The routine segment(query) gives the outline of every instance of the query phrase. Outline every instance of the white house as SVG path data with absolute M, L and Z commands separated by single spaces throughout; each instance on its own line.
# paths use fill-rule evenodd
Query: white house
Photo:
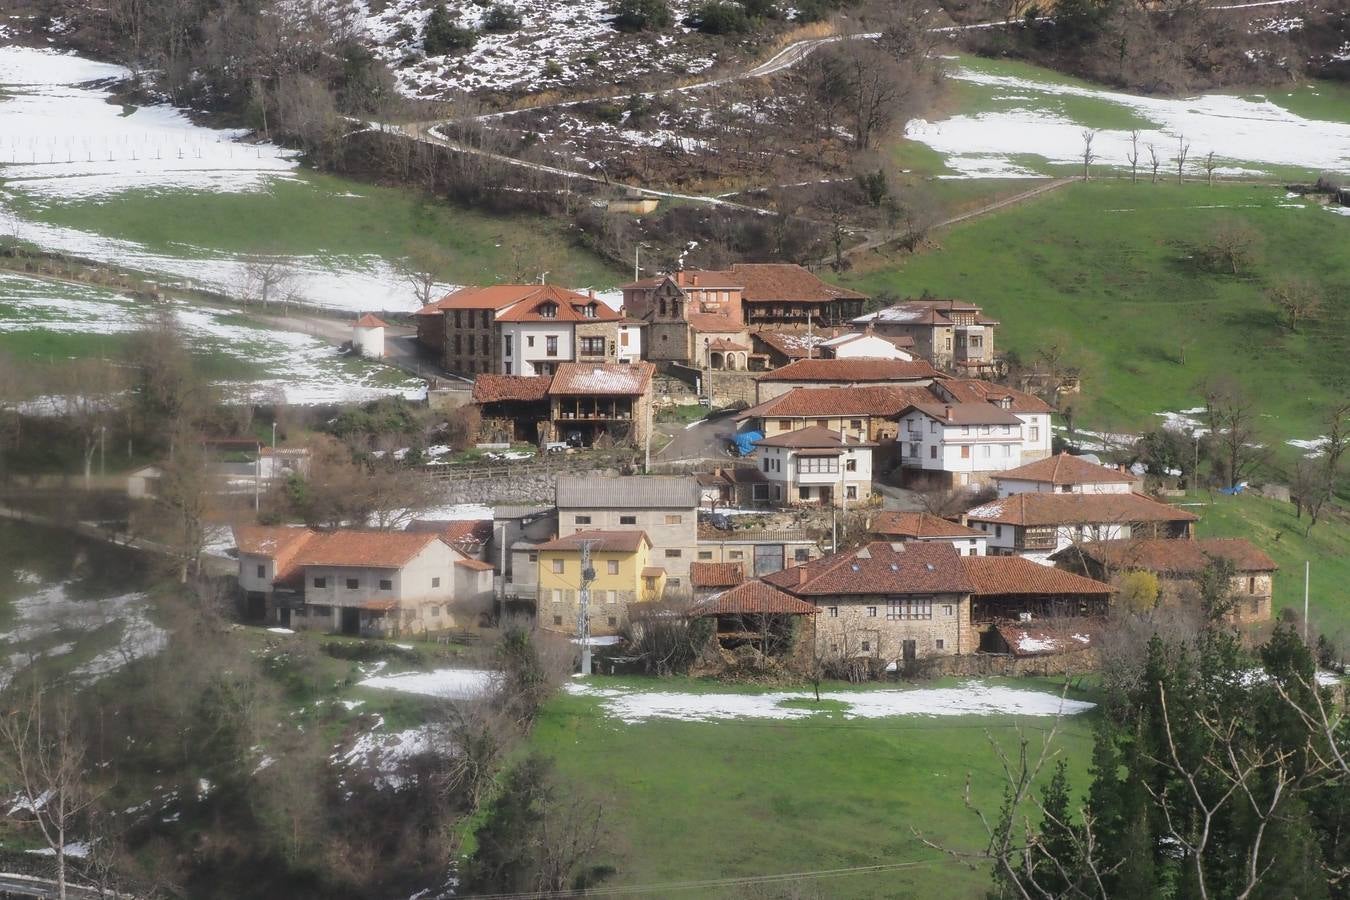
M 552 374 L 559 363 L 570 361 L 574 358 L 574 326 L 572 322 L 551 322 L 526 320 L 517 322 L 500 322 L 503 374 L 530 376 Z
M 944 403 L 986 403 L 1011 412 L 1023 422 L 1022 464 L 1050 456 L 1052 440 L 1050 422 L 1052 407 L 1037 396 L 981 379 L 968 378 L 936 379 L 930 386 L 930 391 Z
M 845 505 L 870 498 L 872 474 L 872 443 L 818 426 L 814 425 L 758 440 L 756 455 L 761 471 L 769 482 L 772 501 L 786 505 L 817 504 L 824 506 Z
M 641 361 L 643 349 L 643 321 L 634 319 L 623 319 L 618 323 L 617 332 L 616 361 L 622 364 L 631 364 Z
M 1001 497 L 1025 493 L 1123 494 L 1132 492 L 1136 477 L 1119 469 L 1100 465 L 1066 453 L 1059 454 L 993 475 Z
M 916 358 L 915 354 L 904 348 L 901 344 L 907 344 L 912 349 L 913 340 L 879 335 L 871 331 L 864 332 L 848 332 L 818 343 L 822 357 L 839 359 L 864 358 L 912 361 Z
M 354 323 L 353 330 L 352 345 L 362 356 L 379 359 L 385 356 L 385 330 L 388 326 L 383 321 L 371 314 L 365 314 Z
M 925 404 L 910 405 L 901 415 L 897 442 L 901 448 L 901 463 L 911 481 L 937 484 L 954 487 L 980 484 L 986 481 L 992 473 L 1018 467 L 1023 463 L 1024 424 L 1018 416 L 1009 411 L 987 403 Z
M 1133 538 L 1188 538 L 1197 517 L 1189 512 L 1136 493 L 1065 493 L 1031 492 L 1002 497 L 971 509 L 965 515 L 967 524 L 988 534 L 988 555 L 1018 555 L 1044 565 L 1054 565 L 1049 556 L 1076 543 Z

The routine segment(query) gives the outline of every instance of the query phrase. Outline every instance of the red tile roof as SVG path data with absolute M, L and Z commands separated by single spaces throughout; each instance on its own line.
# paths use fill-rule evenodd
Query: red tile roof
M 1199 518 L 1187 511 L 1152 499 L 1137 493 L 1101 494 L 1051 493 L 1038 492 L 1018 494 L 985 503 L 966 512 L 968 520 L 1010 525 L 1035 526 L 1082 524 L 1165 522 L 1194 522 Z
M 718 338 L 709 345 L 709 350 L 720 351 L 749 351 L 750 347 L 726 338 Z
M 908 387 L 889 385 L 875 385 L 862 387 L 795 388 L 785 393 L 743 411 L 736 416 L 737 422 L 753 418 L 855 416 L 893 416 L 911 405 L 919 398 L 933 399 L 925 388 Z
M 802 381 L 852 383 L 877 382 L 901 382 L 942 377 L 927 361 L 919 359 L 910 361 L 868 358 L 859 358 L 797 360 L 765 374 L 758 379 L 762 382 L 785 382 Z
M 875 535 L 905 537 L 917 539 L 930 538 L 954 538 L 987 537 L 985 532 L 970 528 L 926 512 L 914 512 L 882 511 L 877 513 L 872 520 L 869 531 Z
M 498 284 L 485 286 L 467 286 L 454 291 L 427 307 L 423 307 L 424 311 L 433 307 L 443 311 L 456 309 L 497 310 L 506 308 L 525 300 L 539 300 L 550 298 L 563 305 L 575 302 L 586 303 L 591 299 L 587 296 L 555 285 L 525 284 Z
M 809 335 L 802 333 L 758 330 L 751 333 L 752 340 L 761 342 L 789 359 L 821 358 L 822 352 L 819 348 L 829 336 L 829 332 L 819 332 Z
M 1100 541 L 1082 544 L 1060 551 L 1056 558 L 1069 554 L 1085 556 L 1111 568 L 1139 568 L 1166 574 L 1193 575 L 1200 573 L 1209 563 L 1211 556 L 1231 560 L 1238 572 L 1265 572 L 1278 570 L 1278 564 L 1264 552 L 1244 539 L 1211 539 L 1132 539 Z
M 691 312 L 686 314 L 685 319 L 695 332 L 704 333 L 739 334 L 745 332 L 745 326 L 739 321 L 727 315 L 720 313 L 707 313 Z
M 692 587 L 699 588 L 733 587 L 745 581 L 743 567 L 738 563 L 690 562 L 690 579 Z
M 947 424 L 958 425 L 1000 425 L 1021 426 L 1022 422 L 1012 411 L 990 404 L 977 402 L 954 403 L 926 402 L 913 404 L 908 408 L 917 410 L 930 418 Z
M 853 437 L 842 440 L 838 432 L 819 426 L 813 425 L 756 441 L 757 446 L 810 449 L 823 448 L 837 450 L 847 447 L 869 447 L 873 445 Z
M 825 301 L 837 299 L 867 299 L 865 295 L 855 291 L 826 283 L 808 270 L 798 265 L 787 263 L 737 263 L 730 267 L 730 279 L 738 281 L 743 290 L 743 301 L 750 303 L 785 300 L 804 301 Z
M 462 558 L 455 561 L 455 565 L 477 571 L 485 571 L 492 570 L 493 566 L 486 562 L 477 559 L 467 558 Z
M 650 546 L 650 541 L 643 530 L 610 531 L 598 530 L 586 530 L 562 536 L 538 546 L 539 551 L 558 551 L 579 552 L 586 541 L 592 542 L 592 552 L 613 552 L 628 553 L 638 551 L 644 542 Z
M 399 569 L 416 557 L 429 545 L 440 540 L 438 534 L 427 532 L 390 532 L 343 530 L 318 535 L 304 546 L 295 563 L 300 566 L 362 567 Z
M 506 401 L 535 402 L 544 400 L 547 396 L 552 380 L 552 376 L 527 376 L 480 374 L 475 377 L 472 394 L 472 402 L 479 403 L 502 402 Z
M 559 299 L 549 295 L 541 295 L 521 302 L 498 314 L 496 320 L 503 322 L 572 322 L 576 323 L 593 322 L 618 322 L 622 317 L 601 300 L 583 295 L 575 295 L 576 299 Z M 551 316 L 542 315 L 541 309 L 547 306 L 553 307 Z M 594 314 L 588 315 L 588 310 Z
M 961 564 L 961 557 L 949 542 L 921 542 L 891 543 L 876 541 L 856 550 L 842 552 L 765 576 L 763 581 L 797 596 L 827 596 L 932 593 L 969 593 L 970 583 Z
M 984 402 L 998 405 L 1012 412 L 1029 413 L 1049 413 L 1053 411 L 1052 407 L 1042 399 L 1031 394 L 981 379 L 963 378 L 951 378 L 935 383 L 934 392 L 939 395 L 948 394 L 953 401 L 964 403 Z
M 1016 657 L 1028 657 L 1058 654 L 1090 648 L 1097 639 L 1097 623 L 1084 621 L 1079 624 L 1064 630 L 1051 629 L 1040 625 L 1021 623 L 1014 624 L 1010 623 L 995 625 L 996 630 L 1007 644 L 1012 655 Z
M 994 474 L 996 480 L 1019 480 L 1064 485 L 1114 483 L 1132 483 L 1135 479 L 1129 474 L 1113 468 L 1093 463 L 1061 451 L 1056 455 Z
M 761 581 L 750 581 L 709 597 L 695 604 L 692 611 L 696 616 L 777 614 L 804 615 L 816 614 L 820 611 L 816 606 L 792 596 Z
M 1012 595 L 1110 595 L 1114 591 L 1110 585 L 1063 570 L 1040 564 L 1019 556 L 967 556 L 960 559 L 971 583 L 973 596 Z
M 355 323 L 355 327 L 367 328 L 378 327 L 388 327 L 386 323 L 371 314 L 367 313 L 358 319 Z
M 655 366 L 646 362 L 629 364 L 559 363 L 548 392 L 553 395 L 612 396 L 637 396 L 649 391 Z
M 299 573 L 300 568 L 296 561 L 297 557 L 307 544 L 319 535 L 307 528 L 279 526 L 240 525 L 232 529 L 239 554 L 260 556 L 272 559 L 274 571 L 273 583 L 285 583 L 294 579 Z
M 442 540 L 464 553 L 471 555 L 476 554 L 493 537 L 493 520 L 444 520 L 416 519 L 407 526 L 407 531 L 438 533 Z

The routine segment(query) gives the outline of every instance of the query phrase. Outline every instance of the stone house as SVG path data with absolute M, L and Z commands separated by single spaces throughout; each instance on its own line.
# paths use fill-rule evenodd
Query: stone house
M 969 619 L 971 583 L 953 546 L 940 542 L 889 543 L 877 541 L 854 550 L 837 553 L 763 577 L 762 582 L 822 609 L 816 621 L 816 652 L 824 659 L 874 658 L 881 664 L 974 652 L 970 644 Z
M 815 425 L 757 440 L 754 456 L 762 473 L 769 483 L 772 502 L 779 505 L 847 506 L 870 500 L 872 488 L 872 443 Z
M 1113 589 L 1109 584 L 1057 568 L 1040 565 L 1019 557 L 973 556 L 962 560 L 971 588 L 970 634 L 964 645 L 973 651 L 1033 655 L 1040 652 L 1082 649 L 1092 644 L 1091 638 L 1074 642 L 1074 635 L 1091 636 L 1107 616 Z M 1068 634 L 1049 638 L 1016 638 L 1009 647 L 1007 628 L 1010 624 L 1031 632 L 1047 629 Z
M 1073 545 L 1134 538 L 1185 538 L 1191 536 L 1197 517 L 1188 511 L 1136 493 L 1120 494 L 1024 493 L 997 499 L 968 510 L 964 517 L 968 525 L 987 533 L 989 555 L 1019 555 L 1044 565 L 1052 565 L 1051 556 Z
M 661 599 L 665 588 L 665 570 L 651 560 L 652 543 L 642 530 L 586 530 L 564 535 L 538 546 L 538 622 L 543 629 L 577 634 L 584 552 L 588 548 L 593 579 L 590 585 L 590 632 L 594 635 L 617 634 L 627 624 L 630 605 Z
M 697 482 L 692 478 L 665 476 L 644 476 L 560 475 L 557 480 L 556 497 L 559 536 L 582 531 L 643 531 L 651 543 L 653 564 L 665 570 L 667 587 L 673 591 L 687 590 L 689 567 L 695 555 L 699 493 Z
M 988 537 L 986 533 L 926 512 L 882 510 L 870 516 L 867 530 L 878 539 L 890 542 L 923 541 L 935 541 L 949 543 L 963 556 L 986 556 Z
M 1079 544 L 1062 550 L 1051 557 L 1056 565 L 1106 582 L 1129 571 L 1148 571 L 1159 578 L 1160 603 L 1194 603 L 1196 581 L 1215 558 L 1232 562 L 1234 572 L 1230 586 L 1235 604 L 1232 617 L 1240 624 L 1270 620 L 1273 606 L 1273 576 L 1279 567 L 1267 554 L 1244 539 L 1151 539 L 1113 540 Z
M 1001 497 L 1024 493 L 1124 494 L 1134 491 L 1139 479 L 1121 469 L 1102 465 L 1062 452 L 1054 456 L 1035 461 L 1019 467 L 994 474 L 992 478 Z
M 964 301 L 947 299 L 941 300 L 911 299 L 878 311 L 852 318 L 853 325 L 872 329 L 878 334 L 912 339 L 916 354 L 940 369 L 966 376 L 983 376 L 997 373 L 998 365 L 994 337 L 998 322 L 984 314 L 980 306 Z
M 548 392 L 554 377 L 545 375 L 527 376 L 481 374 L 474 379 L 471 401 L 479 407 L 484 434 L 491 440 L 536 443 L 542 441 L 550 420 L 550 408 Z
M 651 363 L 617 364 L 561 363 L 548 389 L 552 438 L 583 446 L 593 446 L 600 440 L 638 445 L 644 441 L 651 423 L 652 401 L 652 378 L 655 368 Z

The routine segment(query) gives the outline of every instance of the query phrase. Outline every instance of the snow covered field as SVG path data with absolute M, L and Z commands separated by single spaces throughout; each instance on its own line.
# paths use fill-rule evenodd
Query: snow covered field
M 467 699 L 483 695 L 493 688 L 499 675 L 489 670 L 467 669 L 438 669 L 430 672 L 411 672 L 389 675 L 373 675 L 358 682 L 358 686 L 370 688 L 390 690 L 444 699 Z
M 951 688 L 883 689 L 821 693 L 821 700 L 844 705 L 843 717 L 868 719 L 901 716 L 1021 715 L 1034 716 L 1076 715 L 1092 709 L 1095 704 L 1062 698 L 1052 693 L 968 681 Z M 821 714 L 821 710 L 809 707 L 815 696 L 807 691 L 755 693 L 691 693 L 664 691 L 638 691 L 626 688 L 606 688 L 592 682 L 568 684 L 567 690 L 574 695 L 599 698 L 605 714 L 630 724 L 659 719 L 704 722 L 743 718 L 789 720 L 803 719 Z
M 1175 171 L 1179 136 L 1190 145 L 1187 166 L 1196 173 L 1203 157 L 1212 150 L 1222 163 L 1219 174 L 1260 175 L 1275 167 L 1293 167 L 1311 171 L 1350 172 L 1350 124 L 1306 119 L 1269 101 L 1216 94 L 1177 99 L 1139 96 L 1045 78 L 1000 74 L 995 63 L 961 57 L 953 66 L 950 77 L 972 88 L 984 110 L 956 115 L 940 121 L 911 120 L 905 136 L 940 152 L 956 177 L 980 178 L 1035 177 L 1046 173 L 1028 160 L 1039 159 L 1054 165 L 1082 167 L 1084 112 L 1139 122 L 1141 164 L 1146 172 L 1149 158 L 1146 146 L 1151 143 L 1163 159 L 1162 172 Z M 1092 146 L 1099 166 L 1128 167 L 1129 128 L 1100 128 Z
M 324 341 L 310 335 L 258 327 L 232 320 L 227 310 L 176 303 L 171 307 L 192 349 L 199 354 L 214 354 L 238 360 L 242 368 L 260 373 L 255 378 L 225 382 L 221 385 L 232 399 L 267 403 L 279 400 L 296 405 L 361 401 L 394 394 L 420 400 L 425 394 L 425 385 L 417 379 L 395 375 L 385 368 L 344 357 Z M 152 319 L 156 309 L 122 294 L 94 286 L 60 283 L 0 272 L 0 343 L 7 334 L 34 332 L 111 335 L 133 332 Z
M 196 126 L 182 111 L 166 105 L 132 108 L 109 103 L 108 84 L 129 74 L 121 67 L 54 52 L 12 46 L 0 48 L 0 174 L 6 187 L 0 191 L 0 231 L 47 249 L 98 260 L 235 296 L 244 284 L 248 258 L 208 247 L 177 245 L 172 253 L 157 252 L 143 245 L 76 228 L 56 226 L 18 214 L 15 198 L 38 204 L 94 200 L 111 203 L 128 191 L 235 193 L 266 190 L 276 179 L 296 179 L 295 153 L 267 143 L 241 143 L 242 131 Z M 318 253 L 288 258 L 299 300 L 318 306 L 355 311 L 409 311 L 417 305 L 391 261 L 378 257 Z

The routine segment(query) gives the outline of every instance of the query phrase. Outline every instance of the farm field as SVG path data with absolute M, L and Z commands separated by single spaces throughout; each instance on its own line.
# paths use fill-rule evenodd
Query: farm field
M 1199 406 L 1196 384 L 1206 377 L 1229 375 L 1241 381 L 1256 400 L 1269 441 L 1291 462 L 1295 451 L 1282 442 L 1317 437 L 1323 411 L 1350 384 L 1350 362 L 1343 351 L 1350 337 L 1350 219 L 1273 187 L 1151 184 L 1112 179 L 1068 186 L 1028 202 L 956 226 L 933 237 L 937 246 L 915 256 L 865 259 L 844 281 L 886 303 L 905 296 L 957 297 L 979 303 L 1000 322 L 996 346 L 1029 362 L 1043 345 L 1060 342 L 1085 372 L 1083 393 L 1073 401 L 1079 426 L 1100 431 L 1135 432 L 1162 423 L 1156 414 Z M 1236 221 L 1259 232 L 1258 259 L 1250 272 L 1239 276 L 1212 272 L 1195 262 L 1196 250 L 1216 228 Z M 1266 297 L 1266 290 L 1278 277 L 1305 276 L 1323 285 L 1327 303 L 1321 315 L 1290 334 Z
M 702 721 L 656 718 L 626 723 L 606 710 L 606 692 L 638 696 L 653 690 L 682 694 L 690 711 L 724 702 L 730 692 L 747 701 L 764 692 L 695 681 L 591 678 L 584 684 L 594 692 L 558 696 L 547 705 L 532 735 L 531 747 L 555 759 L 559 770 L 595 791 L 604 804 L 606 821 L 615 836 L 602 862 L 617 868 L 611 885 L 637 885 L 913 862 L 892 871 L 802 882 L 806 896 L 983 898 L 989 886 L 987 870 L 958 862 L 922 844 L 914 829 L 946 847 L 972 851 L 982 846 L 981 825 L 961 802 L 966 774 L 970 773 L 973 802 L 995 816 L 1002 797 L 1002 775 L 988 737 L 1014 753 L 1019 724 L 1036 749 L 1054 718 L 1001 715 L 847 717 L 845 703 L 825 699 L 818 711 L 793 719 L 740 717 Z M 1056 747 L 1069 762 L 1074 792 L 1086 791 L 1093 713 L 1062 718 Z M 687 892 L 689 896 L 738 897 L 802 896 L 766 887 Z M 999 682 L 1028 693 L 1059 690 L 1049 681 Z M 895 686 L 859 691 L 833 685 L 832 696 L 893 694 Z M 919 695 L 933 687 L 966 690 L 967 681 L 948 679 L 915 691 Z M 808 692 L 786 704 L 796 713 L 815 707 Z M 1057 693 L 1042 695 L 1057 704 Z

